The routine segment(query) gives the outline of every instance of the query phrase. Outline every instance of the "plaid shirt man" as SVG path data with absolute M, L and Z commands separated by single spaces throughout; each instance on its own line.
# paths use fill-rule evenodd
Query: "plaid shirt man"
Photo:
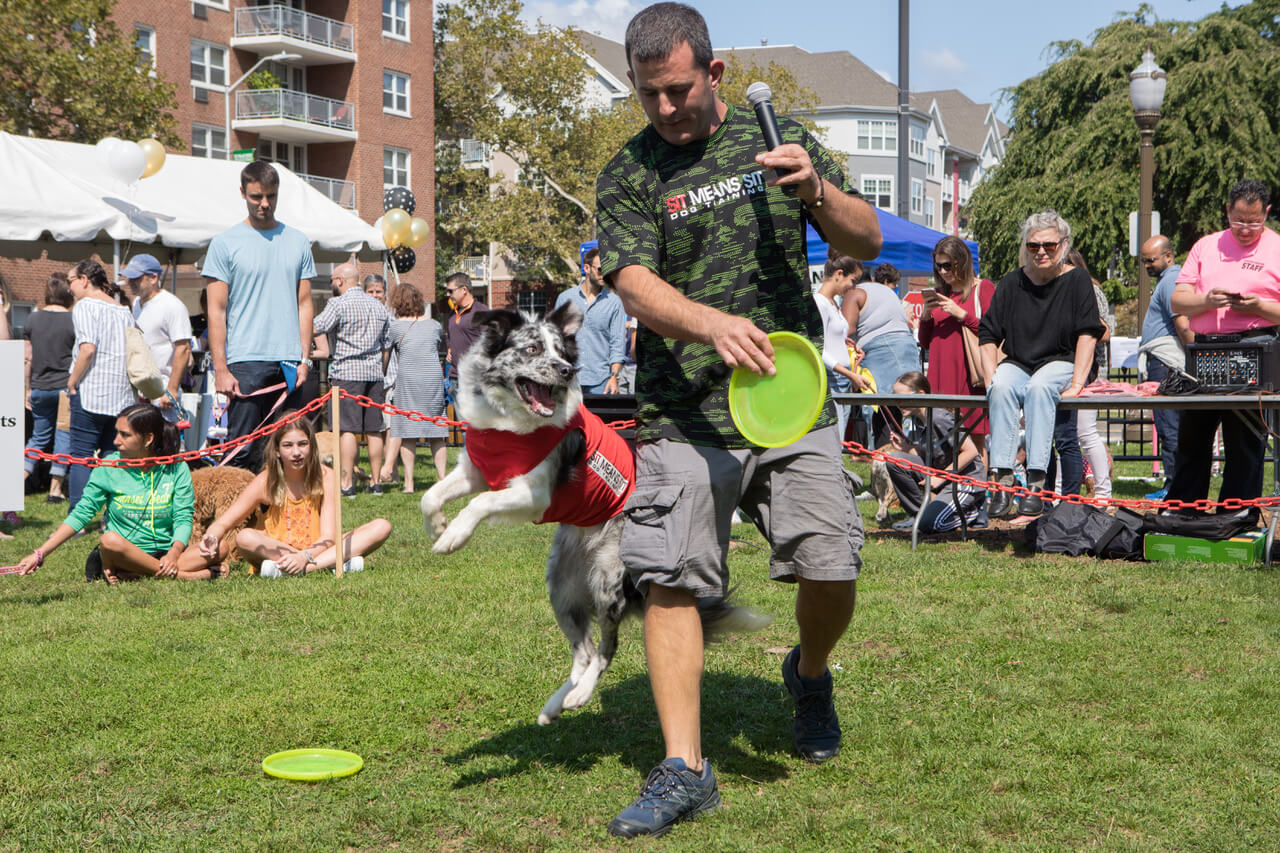
M 389 345 L 390 318 L 383 305 L 358 286 L 348 288 L 343 294 L 330 300 L 314 322 L 314 330 L 318 335 L 335 331 L 329 375 L 331 379 L 347 381 L 380 381 L 384 379 L 382 353 Z

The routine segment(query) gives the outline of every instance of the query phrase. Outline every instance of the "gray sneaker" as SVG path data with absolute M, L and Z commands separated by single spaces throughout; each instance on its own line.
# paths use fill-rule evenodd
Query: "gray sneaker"
M 796 668 L 801 648 L 797 645 L 785 658 L 782 665 L 783 680 L 795 702 L 795 717 L 793 725 L 793 746 L 801 758 L 813 763 L 822 763 L 836 757 L 840 751 L 842 733 L 833 701 L 833 684 L 829 669 L 821 679 L 806 679 L 799 676 Z
M 635 801 L 615 817 L 609 825 L 609 832 L 616 836 L 631 838 L 643 835 L 658 837 L 668 832 L 675 823 L 715 809 L 719 806 L 721 801 L 715 777 L 709 761 L 704 760 L 704 767 L 701 775 L 689 770 L 682 758 L 667 758 L 652 770 Z

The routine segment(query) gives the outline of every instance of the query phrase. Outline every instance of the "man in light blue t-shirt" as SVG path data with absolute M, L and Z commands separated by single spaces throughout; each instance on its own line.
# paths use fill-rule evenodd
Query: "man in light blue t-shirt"
M 302 232 L 278 222 L 274 215 L 278 197 L 279 178 L 275 169 L 265 161 L 253 161 L 241 171 L 241 193 L 248 207 L 248 218 L 211 240 L 202 273 L 207 279 L 209 342 L 217 391 L 228 396 L 228 439 L 248 434 L 269 417 L 284 390 L 256 393 L 287 382 L 285 406 L 294 407 L 302 403 L 300 391 L 309 371 L 313 316 L 310 279 L 316 274 L 309 241 Z M 233 457 L 230 463 L 254 471 L 260 466 L 261 439 Z

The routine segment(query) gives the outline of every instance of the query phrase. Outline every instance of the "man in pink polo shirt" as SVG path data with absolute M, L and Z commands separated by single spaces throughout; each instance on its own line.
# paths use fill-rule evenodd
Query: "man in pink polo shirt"
M 1264 226 L 1270 210 L 1268 186 L 1258 180 L 1242 180 L 1231 189 L 1227 209 L 1228 229 L 1202 237 L 1192 248 L 1178 276 L 1171 301 L 1174 312 L 1188 317 L 1191 330 L 1199 336 L 1239 333 L 1246 340 L 1280 335 L 1280 235 Z M 1262 493 L 1265 437 L 1240 417 L 1218 411 L 1185 410 L 1181 413 L 1175 471 L 1167 498 L 1189 501 L 1208 497 L 1213 437 L 1221 422 L 1226 460 L 1219 499 L 1259 497 Z

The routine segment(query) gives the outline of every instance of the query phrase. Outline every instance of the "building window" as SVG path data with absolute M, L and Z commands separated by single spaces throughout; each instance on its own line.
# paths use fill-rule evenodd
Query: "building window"
M 861 181 L 862 185 L 861 190 L 863 196 L 876 207 L 891 212 L 893 208 L 893 176 L 863 175 Z
M 224 159 L 228 157 L 225 129 L 204 125 L 194 124 L 192 131 L 192 142 L 191 146 L 192 156 L 213 159 Z
M 383 112 L 409 117 L 409 93 L 410 79 L 408 75 L 384 69 L 383 80 Z
M 222 10 L 228 10 L 228 4 L 227 0 L 193 0 L 193 6 L 197 5 L 201 5 Z
M 138 25 L 135 28 L 135 45 L 140 55 L 140 66 L 154 71 L 156 67 L 156 34 L 154 28 Z
M 545 291 L 540 290 L 522 290 L 517 293 L 517 307 L 520 311 L 533 313 L 540 316 L 545 314 L 547 306 L 547 297 Z
M 937 170 L 938 152 L 934 149 L 929 149 L 927 153 L 927 177 L 932 178 L 937 178 Z
M 925 198 L 925 225 L 930 228 L 935 228 L 936 212 L 935 202 L 933 198 Z
M 897 148 L 897 124 L 896 120 L 857 120 L 857 151 L 875 151 L 894 152 Z
M 226 70 L 227 49 L 221 46 L 192 39 L 190 53 L 190 64 L 191 82 L 195 85 L 215 87 L 224 87 L 227 81 Z
M 306 149 L 305 145 L 293 144 L 259 137 L 256 153 L 257 159 L 278 163 L 283 165 L 295 173 L 306 173 Z
M 913 125 L 909 127 L 909 156 L 913 159 L 920 160 L 924 160 L 925 156 L 925 143 L 926 133 L 923 127 Z
M 390 37 L 409 41 L 409 0 L 382 0 L 382 28 L 383 34 Z
M 384 189 L 398 186 L 410 187 L 410 151 L 405 149 L 384 147 Z
M 912 214 L 922 214 L 924 210 L 924 186 L 923 181 L 916 179 L 911 179 L 911 197 L 910 201 Z

